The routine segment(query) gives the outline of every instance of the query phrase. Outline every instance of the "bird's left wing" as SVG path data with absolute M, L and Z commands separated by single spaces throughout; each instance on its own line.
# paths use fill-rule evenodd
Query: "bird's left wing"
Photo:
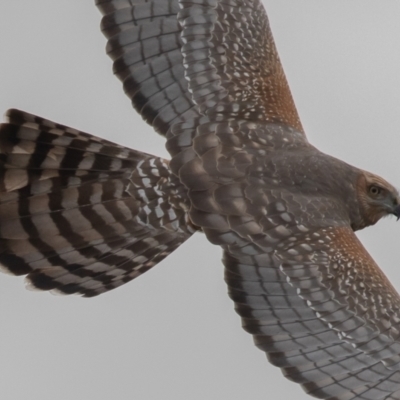
M 123 82 L 125 91 L 142 117 L 160 133 L 169 137 L 177 135 L 171 134 L 174 124 L 188 122 L 195 126 L 211 120 L 243 119 L 257 121 L 282 123 L 302 132 L 302 128 L 274 43 L 267 16 L 260 0 L 193 0 L 189 1 L 173 0 L 97 0 L 96 4 L 103 14 L 102 29 L 108 40 L 107 51 L 114 62 L 114 72 Z M 173 155 L 188 144 L 188 140 L 183 133 L 180 143 L 170 142 L 168 146 Z
M 201 112 L 212 120 L 220 121 L 236 119 L 277 123 L 281 123 L 302 132 L 302 127 L 290 91 L 274 42 L 266 12 L 260 0 L 230 0 L 226 1 L 216 0 L 204 0 L 188 1 L 179 1 L 182 9 L 178 15 L 178 19 L 183 29 L 181 34 L 184 44 L 182 48 L 183 60 L 188 86 L 194 100 Z
M 96 5 L 104 15 L 101 25 L 102 30 L 108 40 L 106 51 L 113 61 L 113 70 L 117 77 L 123 82 L 124 90 L 141 116 L 161 134 L 166 135 L 172 124 L 181 121 L 197 119 L 199 114 L 187 88 L 187 82 L 185 78 L 181 52 L 182 42 L 180 35 L 181 31 L 177 16 L 180 9 L 178 0 L 137 0 L 133 1 L 123 0 L 96 0 Z

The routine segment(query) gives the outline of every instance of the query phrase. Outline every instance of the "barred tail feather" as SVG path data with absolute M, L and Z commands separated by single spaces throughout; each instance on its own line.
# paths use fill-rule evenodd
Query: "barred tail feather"
M 77 293 L 89 298 L 115 288 L 137 277 L 161 261 L 194 233 L 196 228 L 190 224 L 184 208 L 185 190 L 170 172 L 167 161 L 144 153 L 128 149 L 113 143 L 59 124 L 16 110 L 8 110 L 7 115 L 8 122 L 0 125 L 0 262 L 2 269 L 15 275 L 26 275 L 30 286 L 38 289 L 56 291 L 68 294 Z

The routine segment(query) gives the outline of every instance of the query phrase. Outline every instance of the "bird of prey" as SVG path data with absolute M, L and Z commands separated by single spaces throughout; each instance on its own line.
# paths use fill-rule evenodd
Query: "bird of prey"
M 400 198 L 396 189 L 382 178 L 320 152 L 309 143 L 303 130 L 274 44 L 266 14 L 260 0 L 96 0 L 103 15 L 102 30 L 108 39 L 107 52 L 114 61 L 114 71 L 137 112 L 164 137 L 171 161 L 126 148 L 94 136 L 18 110 L 7 111 L 7 122 L 0 126 L 1 175 L 0 184 L 0 261 L 2 269 L 15 275 L 26 275 L 29 284 L 38 289 L 93 297 L 125 284 L 155 266 L 196 232 L 203 232 L 211 243 L 223 247 L 226 283 L 245 330 L 253 335 L 255 343 L 289 380 L 299 383 L 311 396 L 333 400 L 400 400 L 400 296 L 353 233 L 391 214 L 400 217 Z

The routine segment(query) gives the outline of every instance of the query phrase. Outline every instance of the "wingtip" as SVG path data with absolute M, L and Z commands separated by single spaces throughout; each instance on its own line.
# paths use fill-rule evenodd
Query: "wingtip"
M 6 122 L 8 123 L 12 123 L 17 125 L 21 125 L 28 122 L 35 122 L 35 118 L 37 118 L 36 116 L 32 114 L 22 110 L 15 108 L 10 108 L 5 112 L 4 117 Z
M 11 119 L 15 117 L 20 116 L 23 114 L 23 111 L 20 110 L 15 108 L 9 108 L 4 114 L 4 118 L 6 122 L 10 122 Z

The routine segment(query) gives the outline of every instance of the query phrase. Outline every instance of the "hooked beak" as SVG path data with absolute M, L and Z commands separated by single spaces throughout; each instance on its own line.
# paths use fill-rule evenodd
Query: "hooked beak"
M 394 207 L 392 213 L 394 215 L 397 217 L 397 222 L 400 218 L 400 205 L 398 205 Z

